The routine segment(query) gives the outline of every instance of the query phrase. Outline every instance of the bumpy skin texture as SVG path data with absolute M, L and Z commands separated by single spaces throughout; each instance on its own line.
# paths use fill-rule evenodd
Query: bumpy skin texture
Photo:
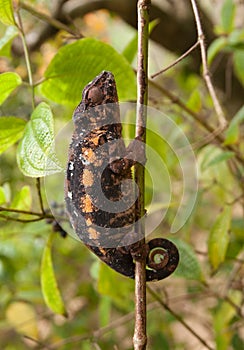
M 84 88 L 81 102 L 75 110 L 73 116 L 74 132 L 70 146 L 65 185 L 65 197 L 67 212 L 74 230 L 87 247 L 92 251 L 104 262 L 118 272 L 134 279 L 134 270 L 133 253 L 136 249 L 142 237 L 136 237 L 135 228 L 135 196 L 131 179 L 131 169 L 140 155 L 140 150 L 137 143 L 130 145 L 126 148 L 121 135 L 122 127 L 120 121 L 120 116 L 116 86 L 112 73 L 104 71 Z M 152 240 L 146 244 L 148 269 L 146 271 L 148 281 L 156 281 L 164 278 L 171 274 L 177 266 L 179 260 L 178 249 L 168 240 L 158 238 Z M 151 251 L 157 251 L 156 247 L 166 256 L 158 263 L 153 263 Z

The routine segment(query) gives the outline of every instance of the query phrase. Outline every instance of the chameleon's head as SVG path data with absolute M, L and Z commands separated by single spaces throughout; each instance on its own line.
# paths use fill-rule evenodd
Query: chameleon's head
M 115 80 L 113 74 L 108 71 L 103 71 L 91 82 L 84 88 L 82 96 L 82 103 L 85 110 L 90 107 L 94 107 L 102 104 L 113 103 L 117 103 L 118 99 Z

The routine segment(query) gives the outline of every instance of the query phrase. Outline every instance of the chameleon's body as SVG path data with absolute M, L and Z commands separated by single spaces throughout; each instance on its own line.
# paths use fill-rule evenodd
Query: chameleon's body
M 75 129 L 70 146 L 65 185 L 65 198 L 68 214 L 73 227 L 77 234 L 87 247 L 91 250 L 103 261 L 115 270 L 129 277 L 134 278 L 134 264 L 131 252 L 137 244 L 135 237 L 135 204 L 134 193 L 131 178 L 131 168 L 135 163 L 136 158 L 140 152 L 133 143 L 126 148 L 121 133 L 122 129 L 115 81 L 112 73 L 104 71 L 84 88 L 81 102 L 75 110 L 73 117 Z M 154 268 L 146 271 L 148 281 L 163 279 L 173 272 L 178 263 L 178 252 L 176 247 L 170 242 L 164 239 L 153 239 L 145 247 L 149 252 L 160 245 L 168 255 L 168 260 L 164 262 L 165 267 L 158 270 L 154 263 Z

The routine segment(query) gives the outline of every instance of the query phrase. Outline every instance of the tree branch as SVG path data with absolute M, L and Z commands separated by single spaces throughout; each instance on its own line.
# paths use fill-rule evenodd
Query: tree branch
M 146 137 L 146 126 L 147 112 L 145 106 L 147 106 L 148 98 L 148 45 L 149 35 L 148 31 L 149 19 L 150 0 L 138 0 L 138 51 L 137 74 L 137 105 L 136 128 L 136 136 L 145 146 Z M 139 243 L 138 249 L 133 257 L 135 261 L 135 327 L 133 341 L 135 350 L 142 350 L 146 349 L 147 342 L 146 325 L 146 260 L 145 237 Z M 135 212 L 136 210 L 136 234 L 140 234 L 143 238 L 145 235 L 145 230 L 143 218 L 145 214 L 144 196 L 145 188 L 145 184 L 144 165 L 137 163 L 135 166 L 135 181 L 139 190 L 139 195 L 136 201 Z M 145 147 L 143 151 L 145 156 Z

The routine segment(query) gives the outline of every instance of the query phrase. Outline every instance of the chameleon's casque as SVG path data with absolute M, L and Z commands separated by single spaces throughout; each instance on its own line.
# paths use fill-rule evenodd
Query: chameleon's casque
M 136 237 L 135 228 L 135 195 L 131 178 L 131 168 L 140 157 L 141 150 L 138 142 L 133 142 L 126 148 L 121 134 L 122 128 L 120 120 L 120 113 L 116 86 L 113 74 L 108 71 L 104 71 L 84 88 L 81 102 L 75 110 L 73 115 L 74 131 L 69 150 L 69 157 L 67 167 L 65 183 L 65 198 L 67 211 L 74 230 L 87 247 L 92 251 L 104 262 L 121 274 L 133 278 L 135 266 L 133 260 L 133 251 L 142 237 Z M 152 240 L 145 245 L 147 252 L 147 268 L 146 273 L 147 281 L 153 281 L 163 279 L 172 273 L 177 266 L 179 259 L 178 251 L 174 244 L 165 239 L 158 238 Z M 157 262 L 156 257 L 157 253 L 162 258 Z M 140 161 L 143 162 L 143 155 Z

